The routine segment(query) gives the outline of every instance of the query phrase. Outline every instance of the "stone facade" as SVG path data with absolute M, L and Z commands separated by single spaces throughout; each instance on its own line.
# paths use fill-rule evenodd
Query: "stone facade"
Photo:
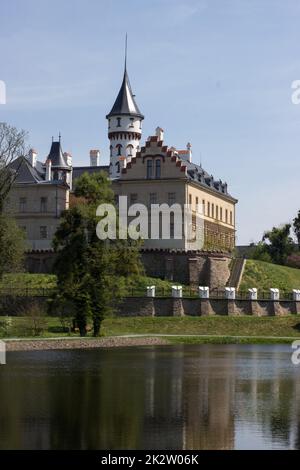
M 213 289 L 217 289 L 225 286 L 229 278 L 230 272 L 229 266 L 231 259 L 230 254 L 203 252 L 186 252 L 163 250 L 149 250 L 143 249 L 141 253 L 142 261 L 147 275 L 154 276 L 173 281 L 193 286 L 206 285 Z

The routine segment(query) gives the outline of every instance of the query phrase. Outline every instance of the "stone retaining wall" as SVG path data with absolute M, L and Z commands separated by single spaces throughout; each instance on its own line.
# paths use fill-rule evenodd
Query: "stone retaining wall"
M 282 316 L 290 314 L 300 314 L 300 302 L 287 300 L 276 301 L 270 300 L 251 300 L 247 299 L 243 300 L 213 299 L 189 298 L 161 298 L 157 297 L 153 298 L 128 297 L 124 299 L 119 309 L 118 315 L 121 316 L 195 316 L 221 315 L 238 316 L 250 315 L 257 316 Z
M 271 300 L 252 300 L 248 299 L 242 300 L 216 299 L 157 297 L 126 297 L 122 302 L 116 315 L 121 316 L 143 317 L 148 316 L 181 316 L 185 315 L 190 316 L 225 315 L 241 316 L 245 315 L 262 316 L 282 316 L 290 314 L 300 314 L 300 301 L 284 300 L 277 301 Z M 47 297 L 23 297 L 3 296 L 0 300 L 0 316 L 8 315 L 13 316 L 22 316 L 31 305 L 38 303 L 42 308 L 47 309 Z

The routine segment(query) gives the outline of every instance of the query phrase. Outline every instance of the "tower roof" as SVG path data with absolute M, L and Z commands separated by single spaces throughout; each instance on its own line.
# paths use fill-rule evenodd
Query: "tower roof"
M 126 65 L 125 68 L 124 75 L 123 79 L 122 84 L 117 97 L 113 106 L 110 112 L 106 117 L 108 118 L 112 116 L 121 115 L 130 115 L 138 117 L 144 120 L 144 116 L 141 113 L 135 101 L 130 84 L 128 74 L 127 74 Z
M 51 159 L 52 167 L 63 168 L 69 168 L 69 167 L 63 155 L 60 139 L 59 141 L 53 141 L 51 147 L 50 152 L 47 158 Z

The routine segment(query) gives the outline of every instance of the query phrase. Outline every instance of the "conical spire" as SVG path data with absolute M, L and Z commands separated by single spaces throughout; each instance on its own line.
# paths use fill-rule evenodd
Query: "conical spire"
M 134 96 L 132 92 L 126 68 L 125 69 L 122 84 L 117 97 L 113 106 L 110 112 L 106 117 L 108 118 L 112 116 L 121 115 L 130 115 L 142 118 L 143 120 L 144 116 L 141 113 L 135 101 Z

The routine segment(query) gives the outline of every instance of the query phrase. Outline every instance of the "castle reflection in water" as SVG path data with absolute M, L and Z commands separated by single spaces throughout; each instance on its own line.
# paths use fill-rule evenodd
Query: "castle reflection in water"
M 112 350 L 18 353 L 9 355 L 8 365 L 1 369 L 0 382 L 1 391 L 0 414 L 0 448 L 89 449 L 189 449 L 280 448 L 300 448 L 300 367 L 293 366 L 290 360 L 291 351 L 289 346 L 213 345 L 191 346 L 129 348 Z

